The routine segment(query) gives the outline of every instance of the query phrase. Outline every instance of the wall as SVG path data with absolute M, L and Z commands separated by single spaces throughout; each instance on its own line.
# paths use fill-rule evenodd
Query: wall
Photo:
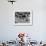
M 9 2 L 6 1 L 8 0 L 0 0 L 0 40 L 8 40 L 15 39 L 17 36 L 18 32 L 25 32 L 31 34 L 31 38 L 38 41 L 43 40 L 43 41 L 46 40 L 46 35 L 45 37 L 46 33 L 46 0 L 17 0 L 16 3 L 13 4 L 13 5 Z M 15 20 L 14 15 L 15 11 L 17 11 L 18 10 L 33 10 L 33 25 L 31 26 L 15 26 L 14 20 L 15 22 L 14 18 Z M 28 4 L 28 2 L 29 2 L 29 3 Z

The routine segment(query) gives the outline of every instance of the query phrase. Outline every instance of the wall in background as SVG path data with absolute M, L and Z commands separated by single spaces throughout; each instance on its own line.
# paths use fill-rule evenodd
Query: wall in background
M 39 40 L 37 41 L 44 40 L 42 41 L 46 40 L 46 2 L 45 4 L 46 1 L 44 0 L 17 0 L 16 4 L 15 2 L 13 6 L 12 4 L 7 2 L 7 0 L 0 0 L 0 40 L 12 40 L 10 39 L 14 40 L 17 36 L 18 32 L 25 32 L 31 34 L 31 38 L 34 40 Z M 15 26 L 14 20 L 15 22 L 14 18 L 15 20 L 14 15 L 15 11 L 19 10 L 23 10 L 21 9 L 26 10 L 33 10 L 33 25 L 31 26 Z

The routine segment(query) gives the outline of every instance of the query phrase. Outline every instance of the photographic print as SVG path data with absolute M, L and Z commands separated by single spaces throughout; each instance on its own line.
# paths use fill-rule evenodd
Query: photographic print
M 21 11 L 17 12 L 19 11 L 15 12 L 15 25 L 23 25 L 21 26 L 26 25 L 32 25 L 32 12 L 28 11 L 29 12 L 25 11 L 23 12 Z

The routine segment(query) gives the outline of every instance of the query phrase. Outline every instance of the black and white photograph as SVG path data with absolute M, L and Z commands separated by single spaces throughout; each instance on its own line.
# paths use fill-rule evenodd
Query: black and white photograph
M 28 12 L 24 11 L 25 12 L 19 11 L 21 12 L 15 12 L 15 25 L 32 25 L 32 12 Z

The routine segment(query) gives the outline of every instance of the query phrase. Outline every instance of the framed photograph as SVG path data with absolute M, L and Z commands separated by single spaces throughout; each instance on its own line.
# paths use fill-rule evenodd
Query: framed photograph
M 32 17 L 32 11 L 18 11 L 16 12 L 15 13 L 15 25 L 18 26 L 31 26 L 33 22 L 33 17 L 32 19 L 33 15 Z

